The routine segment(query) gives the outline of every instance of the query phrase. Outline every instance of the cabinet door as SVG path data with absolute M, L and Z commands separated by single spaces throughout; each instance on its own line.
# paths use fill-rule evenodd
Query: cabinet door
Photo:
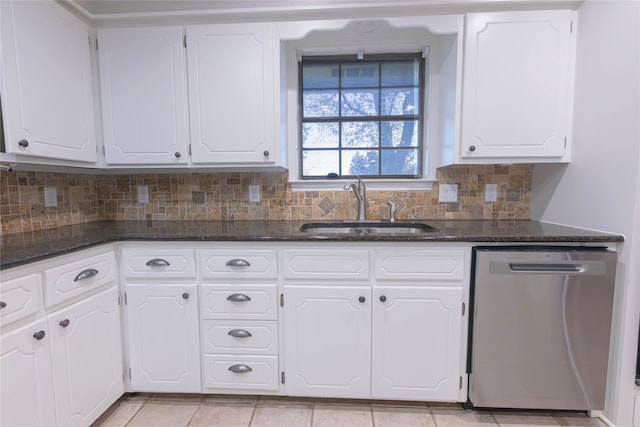
M 141 164 L 184 165 L 188 163 L 188 142 L 185 56 L 183 42 L 182 27 L 107 29 L 98 31 L 99 49 L 99 61 L 106 164 Z
M 198 318 L 197 289 L 195 285 L 129 285 L 126 290 L 129 343 L 129 357 L 131 372 L 131 385 L 134 391 L 165 392 L 200 392 L 200 356 Z
M 370 397 L 371 305 L 369 287 L 344 286 L 285 286 L 284 297 L 284 322 L 286 393 L 290 395 L 307 396 L 361 398 Z
M 467 21 L 464 61 L 461 158 L 465 160 L 492 158 L 500 159 L 513 157 L 558 159 L 565 154 L 565 143 L 571 127 L 572 76 L 574 56 L 574 35 L 572 31 L 572 11 L 548 11 L 490 13 L 468 14 Z
M 114 287 L 108 290 L 53 314 L 49 316 L 49 329 L 51 333 L 51 342 L 57 424 L 63 426 L 85 426 L 94 421 L 116 401 L 124 392 L 121 339 L 120 318 L 118 299 L 118 289 Z
M 274 58 L 271 24 L 222 24 L 187 27 L 187 48 L 190 124 L 193 163 L 223 164 L 227 163 L 248 164 L 273 164 L 275 156 L 275 145 Z
M 0 426 L 48 426 L 56 424 L 55 418 L 54 397 L 50 357 L 49 335 L 46 320 L 42 319 L 2 336 L 0 342 Z M 39 340 L 35 338 L 34 334 L 42 331 L 45 335 Z
M 4 80 L 2 105 L 3 109 L 3 122 L 6 133 L 6 150 L 10 153 L 91 162 L 95 162 L 97 158 L 90 60 L 89 30 L 85 24 L 53 0 L 41 1 L 0 1 L 2 57 Z
M 457 400 L 459 391 L 460 363 L 460 340 L 462 317 L 462 290 L 458 288 L 431 288 L 390 286 L 375 288 L 373 297 L 372 374 L 372 397 L 384 399 L 433 400 Z

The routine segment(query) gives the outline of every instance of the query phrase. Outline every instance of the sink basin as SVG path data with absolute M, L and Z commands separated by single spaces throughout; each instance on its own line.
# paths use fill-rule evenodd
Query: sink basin
M 300 227 L 300 232 L 323 234 L 417 234 L 434 232 L 438 231 L 437 229 L 425 224 L 419 223 L 410 223 L 400 222 L 396 223 L 386 222 L 357 223 L 353 222 L 345 222 L 341 223 L 309 223 L 305 224 Z

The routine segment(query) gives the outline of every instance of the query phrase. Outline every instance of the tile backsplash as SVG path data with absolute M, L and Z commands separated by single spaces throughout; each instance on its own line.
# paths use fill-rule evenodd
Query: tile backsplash
M 287 172 L 267 173 L 246 172 L 228 173 L 184 173 L 101 175 L 17 171 L 13 172 L 1 171 L 0 176 L 0 218 L 2 234 L 51 228 L 80 223 L 103 220 L 222 220 L 355 219 L 356 201 L 352 191 L 292 191 L 287 181 Z M 530 219 L 530 212 L 532 165 L 482 165 L 466 166 L 456 165 L 437 169 L 437 181 L 430 191 L 367 191 L 368 206 L 367 217 L 373 219 L 388 219 L 389 211 L 385 201 L 394 201 L 398 207 L 396 219 Z M 458 184 L 458 203 L 438 203 L 439 184 Z M 44 207 L 44 187 L 56 187 L 58 207 Z M 496 202 L 484 202 L 484 183 L 498 184 L 498 197 Z M 248 203 L 248 187 L 251 183 L 261 186 L 261 202 Z M 147 185 L 149 190 L 149 204 L 137 203 L 137 185 Z

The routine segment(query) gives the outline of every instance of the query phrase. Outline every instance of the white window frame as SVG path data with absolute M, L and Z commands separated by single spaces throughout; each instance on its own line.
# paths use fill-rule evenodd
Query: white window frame
M 387 37 L 377 39 L 370 34 L 358 40 L 351 40 L 347 43 L 337 35 L 333 41 L 330 36 L 323 37 L 321 42 L 308 40 L 304 38 L 313 28 L 326 29 L 338 31 L 353 23 L 361 21 L 322 21 L 306 23 L 306 31 L 302 31 L 303 38 L 287 40 L 287 36 L 281 37 L 281 59 L 280 63 L 281 89 L 281 148 L 286 155 L 285 167 L 289 170 L 289 182 L 293 191 L 331 191 L 342 190 L 347 179 L 300 179 L 298 115 L 298 61 L 305 55 L 315 56 L 328 55 L 412 52 L 422 51 L 425 58 L 425 92 L 423 96 L 424 108 L 427 113 L 425 119 L 422 145 L 423 167 L 424 172 L 422 178 L 414 179 L 410 178 L 374 179 L 366 180 L 368 190 L 430 190 L 436 179 L 436 168 L 441 165 L 442 149 L 439 143 L 441 130 L 431 124 L 437 122 L 437 115 L 440 108 L 437 95 L 438 77 L 432 72 L 431 55 L 437 54 L 438 44 L 428 37 L 419 39 L 404 36 L 393 40 Z M 460 39 L 463 20 L 460 16 L 441 16 L 436 25 L 447 29 L 439 31 L 445 34 L 458 33 Z M 428 30 L 430 22 L 428 17 L 392 18 L 390 23 L 399 28 L 406 26 L 421 27 Z M 288 29 L 285 24 L 281 24 L 280 31 L 286 34 Z M 459 94 L 456 94 L 456 104 L 459 105 Z M 454 139 L 458 137 L 456 123 Z M 459 64 L 461 52 L 457 54 Z M 292 32 L 300 31 L 299 27 Z

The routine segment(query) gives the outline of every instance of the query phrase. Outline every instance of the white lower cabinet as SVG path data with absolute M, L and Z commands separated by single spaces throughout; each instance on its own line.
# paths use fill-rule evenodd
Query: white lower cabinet
M 124 388 L 122 373 L 122 351 L 120 327 L 120 314 L 118 302 L 118 289 L 114 287 L 51 315 L 48 319 L 54 380 L 57 425 L 62 426 L 85 426 L 94 421 L 105 411 L 123 394 Z
M 89 426 L 113 404 L 124 392 L 121 320 L 119 289 L 116 282 L 114 254 L 110 245 L 108 245 L 1 271 L 0 300 L 8 311 L 7 316 L 2 316 L 2 332 L 0 338 L 0 426 Z M 47 292 L 57 295 L 54 300 L 46 299 Z M 44 303 L 55 301 L 50 305 Z
M 466 401 L 465 385 L 466 319 L 465 306 L 467 302 L 470 249 L 445 246 L 425 249 L 424 245 L 407 245 L 400 247 L 392 245 L 374 245 L 368 250 L 359 248 L 346 250 L 344 246 L 319 250 L 284 251 L 283 313 L 285 390 L 287 394 L 301 396 L 447 401 Z M 336 276 L 331 261 L 339 250 L 352 253 L 351 259 L 362 261 L 350 264 L 359 273 Z M 300 268 L 300 258 L 309 255 L 309 261 L 304 269 Z
M 4 335 L 0 340 L 0 426 L 48 426 L 56 424 L 55 414 L 50 345 L 50 337 L 47 325 L 46 319 L 41 319 Z
M 158 284 L 156 285 L 127 285 L 126 290 L 131 386 L 134 391 L 165 392 L 201 392 L 198 302 L 197 284 L 179 285 Z
M 462 288 L 412 287 L 388 287 L 374 287 L 372 327 L 372 381 L 371 394 L 373 398 L 386 399 L 427 400 L 457 400 L 460 383 L 460 339 L 462 319 Z
M 285 326 L 284 324 L 286 390 L 288 395 L 330 397 L 365 398 L 370 396 L 371 340 L 371 317 L 370 286 L 284 286 L 285 299 L 284 308 Z

